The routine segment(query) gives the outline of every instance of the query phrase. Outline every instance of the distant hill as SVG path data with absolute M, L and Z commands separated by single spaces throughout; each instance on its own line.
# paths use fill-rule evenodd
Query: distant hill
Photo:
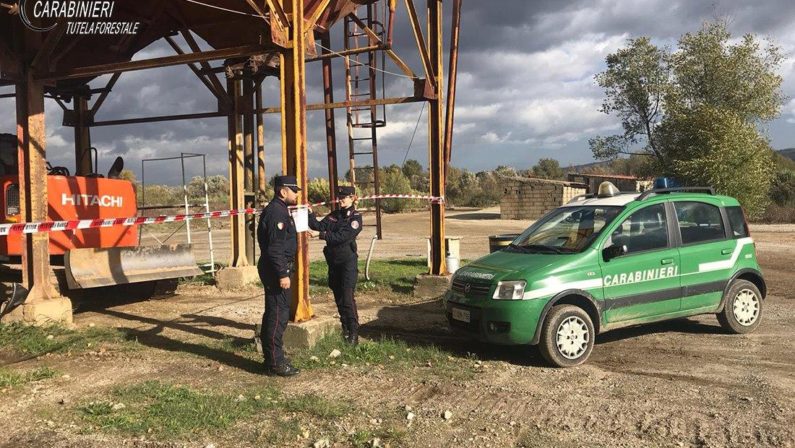
M 795 160 L 795 148 L 789 148 L 785 149 L 782 149 L 778 151 L 781 154 L 789 158 L 790 159 Z
M 779 169 L 784 169 L 795 170 L 795 148 L 788 148 L 774 152 L 774 158 L 776 165 Z

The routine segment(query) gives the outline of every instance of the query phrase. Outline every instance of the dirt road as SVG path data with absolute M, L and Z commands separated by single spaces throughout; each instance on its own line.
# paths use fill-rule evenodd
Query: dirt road
M 147 349 L 133 353 L 92 353 L 75 357 L 56 355 L 14 364 L 14 369 L 48 365 L 70 376 L 46 383 L 29 385 L 2 393 L 0 411 L 8 424 L 0 437 L 0 446 L 207 446 L 262 446 L 242 437 L 244 428 L 211 438 L 195 437 L 183 442 L 165 442 L 91 433 L 75 423 L 46 420 L 41 412 L 53 412 L 88 395 L 120 385 L 153 378 L 201 387 L 233 389 L 272 383 L 290 394 L 313 392 L 320 396 L 353 402 L 363 415 L 333 423 L 341 429 L 334 435 L 314 429 L 310 437 L 285 443 L 290 446 L 310 446 L 323 436 L 338 446 L 349 446 L 344 435 L 354 428 L 376 431 L 383 423 L 370 417 L 385 413 L 398 414 L 406 436 L 392 446 L 540 447 L 601 446 L 794 447 L 795 439 L 795 358 L 792 353 L 795 336 L 795 226 L 755 225 L 751 230 L 769 287 L 762 324 L 756 333 L 742 336 L 725 334 L 712 315 L 619 330 L 601 335 L 587 365 L 571 369 L 547 368 L 535 348 L 494 348 L 455 338 L 447 329 L 439 302 L 405 299 L 405 303 L 387 306 L 377 294 L 360 293 L 359 302 L 365 340 L 388 336 L 420 346 L 435 344 L 475 374 L 466 378 L 446 378 L 423 373 L 429 368 L 420 364 L 407 370 L 389 370 L 377 365 L 342 366 L 305 372 L 290 380 L 263 378 L 255 361 L 207 344 L 211 341 L 249 339 L 261 312 L 262 296 L 256 289 L 247 294 L 226 294 L 186 287 L 176 298 L 107 306 L 86 305 L 75 315 L 76 326 L 107 325 L 132 331 Z M 449 215 L 448 234 L 463 235 L 462 256 L 471 259 L 487 251 L 487 235 L 520 231 L 527 223 L 496 220 L 493 210 Z M 387 238 L 377 246 L 380 257 L 423 254 L 426 214 L 409 214 L 386 217 Z M 313 299 L 317 315 L 332 315 L 335 309 L 328 296 Z M 404 417 L 410 412 L 416 416 L 408 424 Z

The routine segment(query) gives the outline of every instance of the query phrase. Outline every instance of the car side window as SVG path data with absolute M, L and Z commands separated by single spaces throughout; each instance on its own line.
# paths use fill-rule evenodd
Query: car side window
M 673 203 L 679 223 L 679 228 L 683 245 L 700 243 L 725 239 L 725 231 L 719 207 L 707 203 L 699 202 L 678 201 Z
M 669 244 L 666 212 L 664 204 L 656 204 L 637 211 L 624 220 L 611 234 L 608 245 L 626 245 L 628 254 L 667 248 Z
M 726 207 L 726 211 L 728 216 L 733 239 L 749 237 L 749 231 L 742 209 L 738 206 L 733 206 L 731 207 Z

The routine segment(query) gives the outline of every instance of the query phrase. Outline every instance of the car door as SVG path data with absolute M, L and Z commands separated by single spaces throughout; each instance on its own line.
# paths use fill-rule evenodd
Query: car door
M 705 202 L 695 201 L 675 201 L 672 203 L 681 245 L 680 249 L 682 282 L 682 310 L 692 310 L 716 307 L 722 298 L 723 291 L 745 242 L 745 239 L 732 239 L 726 231 L 725 221 L 719 207 Z
M 607 322 L 615 322 L 656 317 L 680 311 L 680 280 L 679 273 L 680 257 L 672 236 L 672 225 L 669 221 L 668 212 L 664 203 L 657 203 L 637 210 L 624 220 L 613 227 L 609 236 L 603 245 L 603 250 L 600 259 L 603 281 L 603 291 L 605 299 L 604 314 Z M 609 254 L 611 248 L 626 246 L 626 253 L 616 253 L 611 258 Z

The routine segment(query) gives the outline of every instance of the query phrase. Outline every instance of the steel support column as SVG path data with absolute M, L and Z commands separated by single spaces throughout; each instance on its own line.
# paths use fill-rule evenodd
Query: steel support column
M 263 207 L 265 202 L 271 200 L 266 195 L 266 182 L 265 159 L 264 136 L 264 126 L 263 113 L 259 111 L 262 109 L 262 83 L 265 78 L 261 77 L 256 80 L 256 104 L 257 150 L 257 172 L 258 198 L 262 203 L 257 204 L 257 207 Z
M 338 184 L 336 141 L 334 109 L 325 109 L 326 140 L 327 146 L 328 173 L 330 192 L 330 199 L 333 208 L 336 208 L 336 188 Z M 324 103 L 329 104 L 334 102 L 333 95 L 333 87 L 332 66 L 331 59 L 326 58 L 322 60 L 322 67 L 324 98 Z M 323 55 L 331 54 L 327 49 L 331 48 L 330 33 L 321 34 L 321 50 Z
M 74 110 L 76 120 L 74 129 L 75 155 L 75 175 L 80 176 L 86 176 L 91 174 L 96 167 L 92 167 L 91 152 L 90 150 L 91 144 L 90 132 L 91 112 L 88 106 L 88 99 L 84 96 L 73 96 Z
M 445 159 L 442 128 L 443 119 L 442 108 L 443 53 L 442 48 L 442 0 L 427 0 L 428 37 L 428 53 L 430 61 L 430 74 L 436 81 L 432 86 L 434 93 L 434 98 L 429 100 L 429 145 L 430 167 L 429 171 L 431 195 L 435 197 L 445 197 Z M 445 204 L 441 202 L 432 202 L 431 207 L 431 275 L 442 275 L 446 274 L 445 252 Z
M 228 122 L 228 156 L 230 187 L 230 208 L 235 209 L 244 208 L 245 203 L 244 192 L 244 164 L 243 141 L 241 117 L 242 107 L 242 82 L 237 79 L 227 79 L 227 90 L 233 101 L 233 108 L 229 115 Z M 241 267 L 249 265 L 246 257 L 245 216 L 238 215 L 230 217 L 231 225 L 230 229 L 231 235 L 231 254 L 230 267 Z
M 255 160 L 254 141 L 254 134 L 256 130 L 254 126 L 254 82 L 250 75 L 246 73 L 241 81 L 243 85 L 243 92 L 242 105 L 243 115 L 242 119 L 243 123 L 244 153 L 244 200 L 246 209 L 255 207 L 255 189 L 254 185 L 256 164 Z M 255 265 L 256 221 L 254 215 L 245 215 L 245 248 L 246 258 L 249 265 Z
M 306 117 L 305 64 L 305 52 L 306 36 L 304 28 L 304 0 L 284 0 L 285 11 L 293 19 L 290 29 L 291 46 L 280 53 L 280 75 L 282 114 L 282 148 L 284 173 L 295 176 L 302 190 L 298 197 L 298 204 L 305 204 L 308 184 L 307 177 Z M 295 263 L 295 274 L 291 280 L 292 284 L 293 299 L 291 309 L 291 321 L 298 322 L 309 320 L 313 314 L 308 294 L 308 246 L 306 233 L 299 233 L 298 238 L 298 245 Z
M 46 152 L 46 140 L 43 83 L 36 81 L 29 72 L 23 80 L 16 85 L 16 103 L 20 199 L 20 213 L 25 223 L 48 221 Z M 59 296 L 49 282 L 50 269 L 48 247 L 49 243 L 49 234 L 45 233 L 23 235 L 22 266 L 22 285 L 30 290 L 27 303 Z

